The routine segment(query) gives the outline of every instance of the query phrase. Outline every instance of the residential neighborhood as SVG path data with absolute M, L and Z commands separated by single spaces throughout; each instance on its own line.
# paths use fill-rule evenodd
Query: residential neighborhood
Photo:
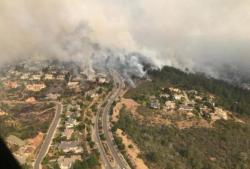
M 110 82 L 109 77 L 103 74 L 92 74 L 90 79 L 85 74 L 76 73 L 75 68 L 77 65 L 52 64 L 48 62 L 41 61 L 40 66 L 34 67 L 27 62 L 19 63 L 14 66 L 9 64 L 6 68 L 7 71 L 2 73 L 0 84 L 2 86 L 0 99 L 0 118 L 7 118 L 3 124 L 7 128 L 12 126 L 16 126 L 15 130 L 11 128 L 13 134 L 7 134 L 3 135 L 11 150 L 21 165 L 27 168 L 33 168 L 36 163 L 36 159 L 39 154 L 44 141 L 46 138 L 46 134 L 57 110 L 56 106 L 59 102 L 63 107 L 59 122 L 56 127 L 52 142 L 48 148 L 48 152 L 40 165 L 47 169 L 58 167 L 64 169 L 70 169 L 76 161 L 84 161 L 87 156 L 92 154 L 98 158 L 96 148 L 91 138 L 92 127 L 92 122 L 95 115 L 94 108 L 110 90 Z M 28 122 L 37 129 L 33 130 L 27 130 L 27 133 L 16 134 L 26 122 L 27 116 L 31 120 L 31 115 L 41 120 L 36 123 L 32 122 Z M 20 122 L 11 119 L 12 116 L 22 116 Z M 30 115 L 27 114 L 26 107 L 30 107 L 29 111 Z M 13 110 L 19 108 L 21 112 L 13 112 Z M 36 125 L 43 126 L 41 131 Z M 50 118 L 45 123 L 43 122 L 46 118 Z M 7 104 L 12 109 L 7 109 Z M 96 164 L 99 165 L 99 159 Z

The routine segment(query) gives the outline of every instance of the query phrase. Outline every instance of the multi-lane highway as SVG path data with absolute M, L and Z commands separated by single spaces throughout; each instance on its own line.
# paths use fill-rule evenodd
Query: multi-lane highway
M 60 115 L 63 109 L 63 108 L 62 104 L 57 102 L 56 105 L 57 105 L 56 108 L 55 114 L 52 122 L 49 128 L 45 138 L 37 155 L 36 159 L 34 163 L 34 169 L 41 169 L 41 163 L 44 158 L 46 155 L 48 151 L 50 146 L 55 132 L 57 127 L 60 122 Z
M 122 78 L 118 72 L 112 70 L 110 73 L 112 75 L 115 85 L 112 91 L 108 97 L 103 101 L 103 105 L 99 107 L 99 111 L 97 113 L 95 125 L 95 140 L 101 156 L 103 163 L 105 169 L 130 169 L 130 167 L 127 162 L 119 151 L 113 139 L 112 132 L 110 131 L 109 116 L 113 102 L 118 98 L 122 91 L 122 90 L 125 86 Z M 103 133 L 105 137 L 105 141 L 102 141 L 99 136 L 101 132 Z

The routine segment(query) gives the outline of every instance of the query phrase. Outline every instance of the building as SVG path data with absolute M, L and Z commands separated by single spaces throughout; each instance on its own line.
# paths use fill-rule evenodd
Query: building
M 176 95 L 178 94 L 174 95 L 174 99 L 176 100 L 180 100 L 185 97 L 182 95 Z
M 152 100 L 150 103 L 150 108 L 156 109 L 160 109 L 160 104 L 158 100 Z
M 42 76 L 41 74 L 35 74 L 37 75 L 32 75 L 32 76 L 30 80 L 35 80 L 40 81 Z
M 78 125 L 80 123 L 75 120 L 77 119 L 73 119 L 71 118 L 67 120 L 65 124 L 66 126 L 66 128 L 72 128 Z
M 72 117 L 74 114 L 75 113 L 71 111 L 67 111 L 65 114 L 67 118 L 72 118 Z
M 177 88 L 173 88 L 171 87 L 168 89 L 172 92 L 179 93 L 181 93 L 181 90 Z
M 26 73 L 24 74 L 19 78 L 22 80 L 24 80 L 29 79 L 30 73 Z
M 62 141 L 59 146 L 59 149 L 63 151 L 65 153 L 72 152 L 77 153 L 81 153 L 83 150 L 83 148 L 78 145 L 80 144 L 76 141 Z
M 5 86 L 9 88 L 14 89 L 18 87 L 18 86 L 17 82 L 15 82 L 7 81 L 6 83 L 5 81 Z
M 50 93 L 46 95 L 46 99 L 51 100 L 57 100 L 59 96 L 60 97 L 62 95 L 58 94 L 54 94 Z
M 187 93 L 197 95 L 198 93 L 198 91 L 194 90 L 190 90 L 188 91 L 187 92 Z
M 45 88 L 46 88 L 46 85 L 42 83 L 40 84 L 30 84 L 26 86 L 26 89 L 30 91 L 34 91 L 35 92 L 40 91 Z
M 26 99 L 25 102 L 29 103 L 33 103 L 37 101 L 36 100 L 34 97 L 30 97 Z
M 166 101 L 165 104 L 167 110 L 172 110 L 176 108 L 176 106 L 175 102 L 170 101 Z
M 185 105 L 181 105 L 179 108 L 179 110 L 184 111 L 193 111 L 193 107 L 191 106 Z
M 58 80 L 65 80 L 65 75 L 59 75 L 55 78 Z
M 160 97 L 168 99 L 169 97 L 170 99 L 170 95 L 168 94 L 161 94 Z
M 44 79 L 47 80 L 53 80 L 54 78 L 55 77 L 51 74 L 45 74 Z
M 82 160 L 80 155 L 73 155 L 69 157 L 60 156 L 58 159 L 58 163 L 61 169 L 69 169 L 71 168 L 73 163 L 78 160 Z
M 79 84 L 79 82 L 68 82 L 68 87 L 71 88 L 77 88 Z
M 211 115 L 211 119 L 214 121 L 222 119 L 224 120 L 228 120 L 229 116 L 228 118 L 228 113 L 222 109 L 221 108 L 217 108 L 216 106 L 215 111 L 216 112 L 209 114 Z

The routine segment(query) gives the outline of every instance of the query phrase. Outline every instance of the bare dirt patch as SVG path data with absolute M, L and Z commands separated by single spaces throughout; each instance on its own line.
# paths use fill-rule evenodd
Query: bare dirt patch
M 40 132 L 39 132 L 36 137 L 32 138 L 27 140 L 28 144 L 34 147 L 35 147 L 35 149 L 42 143 L 44 136 L 44 134 Z
M 180 129 L 184 129 L 193 127 L 200 128 L 198 127 L 203 128 L 212 128 L 212 126 L 207 120 L 201 119 L 196 119 L 194 120 L 187 120 L 179 121 L 175 123 L 176 127 Z
M 135 114 L 137 109 L 139 105 L 138 103 L 131 99 L 129 99 L 121 98 L 121 99 L 116 105 L 113 109 L 112 120 L 112 121 L 117 122 L 118 120 L 120 110 L 124 107 L 133 114 Z
M 122 138 L 123 144 L 125 145 L 125 149 L 129 158 L 133 164 L 134 164 L 136 169 L 148 169 L 148 168 L 145 164 L 143 160 L 140 158 L 139 157 L 140 153 L 141 153 L 139 149 L 135 143 L 130 139 L 128 137 L 121 129 L 117 129 L 116 133 L 117 133 L 118 136 Z

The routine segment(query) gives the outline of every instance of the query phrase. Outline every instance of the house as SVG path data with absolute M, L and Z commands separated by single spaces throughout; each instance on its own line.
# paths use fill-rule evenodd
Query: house
M 80 81 L 84 78 L 80 75 L 77 75 L 73 77 L 72 80 L 73 81 Z
M 31 73 L 27 73 L 23 74 L 20 78 L 21 80 L 25 80 L 29 78 L 30 74 Z
M 16 73 L 16 71 L 12 69 L 11 69 L 7 72 L 10 74 L 11 74 L 15 75 Z
M 50 93 L 46 95 L 46 99 L 51 100 L 57 100 L 59 96 L 60 97 L 62 95 L 58 94 L 54 94 Z
M 60 169 L 69 169 L 71 168 L 73 163 L 77 160 L 82 160 L 80 155 L 73 155 L 69 157 L 60 156 L 58 159 L 58 162 Z
M 76 141 L 62 141 L 59 145 L 59 147 L 58 148 L 64 152 L 67 153 L 69 152 L 80 153 L 83 151 L 83 148 L 78 145 L 80 144 Z
M 166 99 L 170 97 L 170 95 L 168 94 L 161 94 L 160 97 L 165 98 L 166 98 Z
M 36 92 L 41 90 L 47 87 L 46 86 L 46 85 L 42 83 L 40 84 L 32 84 L 26 85 L 26 88 L 27 90 Z
M 187 92 L 187 93 L 197 95 L 198 93 L 198 91 L 194 90 L 190 90 L 188 91 Z
M 13 89 L 17 88 L 18 86 L 17 82 L 14 82 L 8 81 L 4 83 L 6 87 Z
M 174 97 L 175 100 L 181 100 L 183 97 L 183 95 L 179 95 L 175 94 Z
M 79 84 L 79 82 L 68 82 L 68 87 L 71 88 L 77 88 Z
M 51 73 L 53 74 L 57 74 L 57 71 L 56 70 L 52 70 Z
M 165 104 L 167 110 L 172 110 L 176 108 L 176 106 L 175 102 L 171 101 L 166 101 Z
M 64 80 L 65 79 L 65 75 L 59 75 L 55 78 L 58 80 Z
M 26 99 L 25 102 L 29 103 L 33 103 L 37 101 L 36 100 L 34 97 L 30 97 Z
M 74 132 L 74 130 L 69 128 L 66 128 L 62 134 L 62 136 L 67 138 L 69 140 Z
M 37 75 L 32 75 L 32 76 L 30 80 L 35 80 L 40 81 L 42 76 L 41 74 L 35 74 Z
M 54 78 L 55 77 L 51 74 L 45 74 L 44 79 L 47 80 L 53 80 Z
M 184 111 L 193 111 L 193 107 L 191 106 L 185 105 L 181 105 L 179 108 L 179 110 Z
M 80 123 L 75 120 L 77 119 L 73 119 L 71 118 L 67 120 L 65 124 L 66 126 L 66 128 L 72 128 L 78 125 Z
M 71 111 L 67 111 L 65 114 L 67 118 L 71 118 L 74 114 L 75 113 Z
M 25 141 L 24 141 L 17 137 L 13 135 L 9 135 L 6 139 L 6 142 L 10 145 L 16 145 L 20 147 L 25 145 Z
M 191 100 L 192 101 L 187 101 L 186 105 L 187 104 L 189 106 L 190 106 L 194 107 L 196 103 L 195 101 Z
M 158 100 L 152 100 L 150 103 L 150 108 L 157 109 L 161 108 L 160 107 L 160 104 Z
M 202 101 L 202 97 L 200 96 L 195 96 L 195 99 L 200 101 L 201 99 Z
M 214 113 L 211 113 L 211 119 L 214 121 L 221 119 L 226 120 L 228 120 L 229 116 L 228 118 L 228 113 L 224 110 L 220 108 L 217 108 L 216 106 L 215 111 Z
M 171 92 L 180 93 L 181 93 L 181 90 L 177 88 L 170 87 L 169 89 Z

